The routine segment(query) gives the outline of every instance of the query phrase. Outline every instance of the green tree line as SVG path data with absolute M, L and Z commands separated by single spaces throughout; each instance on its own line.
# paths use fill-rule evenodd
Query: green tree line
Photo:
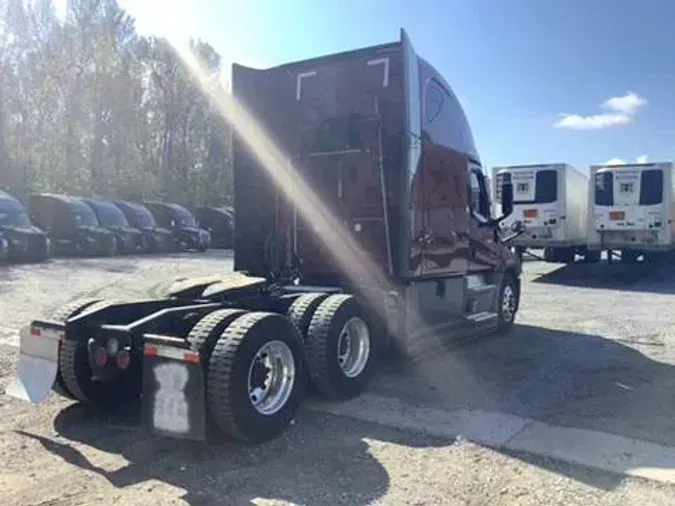
M 51 0 L 0 0 L 0 187 L 20 197 L 32 192 L 50 192 L 136 199 L 155 198 L 187 204 L 218 205 L 232 203 L 232 171 L 229 127 L 209 104 L 166 41 L 160 38 L 142 36 L 136 32 L 133 18 L 118 5 L 117 0 L 70 0 L 65 17 L 57 17 Z M 193 39 L 192 49 L 214 74 L 220 71 L 221 57 L 208 43 Z

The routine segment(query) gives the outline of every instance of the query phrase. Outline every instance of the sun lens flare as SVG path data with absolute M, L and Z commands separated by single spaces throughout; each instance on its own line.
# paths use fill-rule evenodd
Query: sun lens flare
M 299 174 L 290 157 L 279 148 L 262 125 L 226 88 L 221 80 L 215 78 L 193 52 L 188 44 L 169 40 L 171 46 L 193 78 L 224 120 L 228 123 L 253 154 L 271 179 L 280 193 L 295 205 L 299 215 L 312 227 L 315 233 L 326 246 L 326 250 L 343 273 L 355 284 L 377 287 L 384 291 L 395 292 L 396 288 L 380 265 L 359 245 L 344 224 L 338 221 L 312 188 Z M 425 362 L 433 371 L 442 366 L 444 372 L 450 371 L 457 380 L 452 387 L 461 389 L 463 384 L 480 391 L 476 376 L 467 366 L 452 358 L 447 352 L 443 357 L 442 365 Z M 407 301 L 405 310 L 409 328 L 424 328 L 428 326 L 414 305 Z M 441 346 L 441 335 L 434 334 L 423 337 L 431 350 Z M 381 300 L 374 295 L 363 294 L 372 308 L 382 308 Z M 443 386 L 436 386 L 436 393 L 451 397 L 451 392 L 442 392 Z M 434 383 L 430 370 L 421 372 L 430 382 Z M 379 313 L 380 318 L 390 326 L 387 315 Z M 419 362 L 422 357 L 417 356 L 415 361 L 418 365 L 415 370 L 420 371 Z

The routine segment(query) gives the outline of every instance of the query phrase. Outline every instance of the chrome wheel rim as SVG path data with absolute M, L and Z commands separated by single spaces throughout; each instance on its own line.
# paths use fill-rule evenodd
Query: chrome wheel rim
M 256 411 L 263 415 L 270 415 L 274 414 L 283 408 L 290 397 L 294 387 L 296 370 L 294 356 L 288 345 L 281 341 L 276 340 L 265 343 L 257 352 L 250 365 L 248 375 L 248 393 L 250 402 Z
M 361 374 L 366 367 L 370 354 L 371 343 L 370 338 L 370 329 L 363 319 L 359 317 L 353 317 L 346 322 L 341 331 L 339 336 L 337 350 L 338 363 L 343 374 L 349 378 L 353 378 Z
M 514 317 L 515 313 L 516 299 L 514 290 L 511 285 L 506 285 L 503 291 L 502 301 L 501 306 L 502 315 L 504 320 L 508 322 L 512 321 Z

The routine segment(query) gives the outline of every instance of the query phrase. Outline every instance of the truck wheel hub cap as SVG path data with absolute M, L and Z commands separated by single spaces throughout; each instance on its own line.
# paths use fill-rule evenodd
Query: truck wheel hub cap
M 350 378 L 354 378 L 362 373 L 367 365 L 370 353 L 370 331 L 368 326 L 363 319 L 357 317 L 353 317 L 344 324 L 339 336 L 337 349 L 338 359 L 338 363 L 344 375 Z
M 515 294 L 513 288 L 508 284 L 503 291 L 502 306 L 502 314 L 505 321 L 509 322 L 513 319 L 515 311 L 515 305 L 516 301 Z
M 253 359 L 249 368 L 248 379 L 248 388 L 249 398 L 255 410 L 264 415 L 272 415 L 284 407 L 290 396 L 294 387 L 296 369 L 293 355 L 287 344 L 281 341 L 271 341 L 264 344 L 258 351 Z

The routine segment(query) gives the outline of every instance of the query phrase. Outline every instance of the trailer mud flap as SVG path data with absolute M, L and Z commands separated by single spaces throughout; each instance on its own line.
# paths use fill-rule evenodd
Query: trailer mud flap
M 167 437 L 202 441 L 206 439 L 205 380 L 203 369 L 198 352 L 190 350 L 183 340 L 164 336 L 146 335 L 144 347 L 142 420 L 145 427 L 154 434 Z
M 42 402 L 49 394 L 56 379 L 58 368 L 59 345 L 61 340 L 65 337 L 65 330 L 63 326 L 46 322 L 33 322 L 32 324 L 23 328 L 20 332 L 20 340 L 19 359 L 17 375 L 12 379 L 6 390 L 6 394 L 15 398 L 35 404 Z

